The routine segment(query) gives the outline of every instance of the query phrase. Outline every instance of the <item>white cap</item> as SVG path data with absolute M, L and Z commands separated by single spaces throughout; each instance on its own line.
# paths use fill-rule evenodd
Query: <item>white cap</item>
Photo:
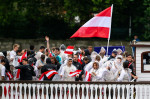
M 0 56 L 4 56 L 5 55 L 1 52 L 0 51 Z

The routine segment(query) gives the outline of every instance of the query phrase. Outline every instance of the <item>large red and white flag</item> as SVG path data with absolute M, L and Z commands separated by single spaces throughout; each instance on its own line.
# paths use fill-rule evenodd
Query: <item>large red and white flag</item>
M 74 46 L 68 46 L 64 53 L 67 54 L 73 54 Z
M 18 58 L 18 61 L 19 63 L 22 62 L 23 59 L 26 58 L 27 58 L 27 50 L 22 56 Z
M 45 73 L 44 73 L 40 76 L 39 81 L 43 81 L 44 79 L 44 77 Z
M 87 22 L 81 27 L 77 30 L 77 32 L 73 34 L 70 38 L 79 37 L 83 38 L 92 37 L 108 38 L 110 38 L 111 24 L 112 13 L 113 5 L 112 6 L 104 10 L 91 19 Z
M 44 80 L 44 76 L 45 74 L 48 79 L 50 79 L 53 75 L 58 74 L 55 70 L 50 70 L 45 72 L 40 76 L 39 81 L 43 81 Z
M 77 70 L 73 72 L 68 73 L 70 74 L 68 75 L 72 77 L 76 76 L 76 75 L 81 73 L 83 71 L 81 70 Z
M 46 72 L 45 73 L 45 74 L 49 80 L 54 74 L 59 74 L 55 71 L 57 70 L 50 70 Z
M 90 73 L 86 71 L 85 80 L 86 81 L 91 81 L 91 74 Z

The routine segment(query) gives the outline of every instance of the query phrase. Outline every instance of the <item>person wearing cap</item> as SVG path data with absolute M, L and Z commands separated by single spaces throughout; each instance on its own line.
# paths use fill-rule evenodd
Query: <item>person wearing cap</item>
M 5 80 L 5 74 L 6 76 L 5 72 L 6 68 L 5 67 L 5 60 L 3 58 L 0 63 L 0 80 Z
M 69 76 L 69 73 L 72 72 L 76 71 L 78 69 L 72 64 L 73 60 L 72 58 L 68 58 L 68 60 L 67 64 L 63 67 L 61 72 L 60 75 L 63 81 L 75 81 L 75 77 L 73 77 Z M 75 76 L 78 77 L 80 75 Z
M 112 52 L 112 53 L 110 57 L 109 56 L 108 60 L 115 60 L 115 58 L 117 55 L 117 51 L 115 50 L 113 51 Z

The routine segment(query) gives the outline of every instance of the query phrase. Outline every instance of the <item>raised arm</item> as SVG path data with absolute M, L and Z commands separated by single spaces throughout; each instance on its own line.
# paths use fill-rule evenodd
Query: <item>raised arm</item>
M 47 48 L 50 52 L 49 40 L 49 37 L 47 36 L 45 36 L 45 38 L 47 42 Z

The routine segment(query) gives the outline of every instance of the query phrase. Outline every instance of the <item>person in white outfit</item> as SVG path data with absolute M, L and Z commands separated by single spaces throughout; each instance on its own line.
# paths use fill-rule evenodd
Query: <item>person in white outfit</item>
M 69 58 L 67 64 L 63 67 L 61 72 L 60 75 L 63 81 L 75 81 L 75 77 L 73 77 L 69 76 L 70 72 L 73 72 L 77 70 L 76 67 L 71 63 L 73 62 L 72 58 Z M 78 74 L 77 76 L 79 76 Z
M 92 76 L 92 81 L 106 81 L 104 79 L 104 75 L 107 70 L 106 68 L 99 68 L 99 63 L 98 62 L 94 62 L 93 65 L 93 67 L 90 71 L 90 72 Z
M 128 68 L 129 62 L 127 61 L 123 63 L 123 68 L 120 74 L 120 75 L 117 80 L 119 82 L 130 82 L 131 80 L 131 73 L 132 71 Z

